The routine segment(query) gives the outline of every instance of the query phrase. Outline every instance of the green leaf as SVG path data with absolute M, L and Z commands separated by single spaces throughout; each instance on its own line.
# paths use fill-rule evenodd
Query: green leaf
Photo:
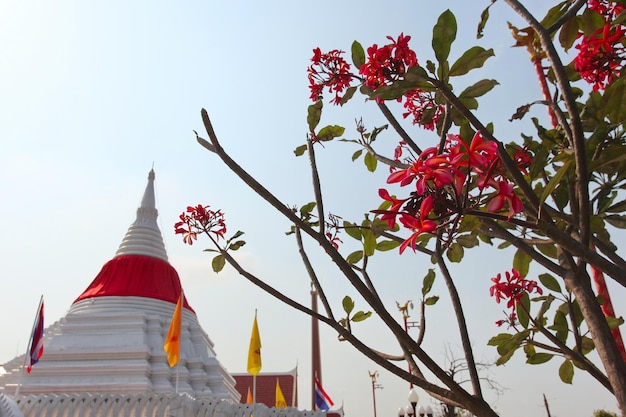
M 485 8 L 481 14 L 479 24 L 478 22 L 476 38 L 479 39 L 483 37 L 483 32 L 487 22 L 489 18 L 489 9 L 493 3 L 497 0 L 492 0 L 490 5 Z
M 352 160 L 353 162 L 359 158 L 363 152 L 363 149 L 358 149 L 352 156 Z
M 530 263 L 532 259 L 530 255 L 518 248 L 513 259 L 513 266 L 523 277 L 527 276 L 529 269 Z
M 371 98 L 379 98 L 385 100 L 395 100 L 401 97 L 408 92 L 415 90 L 418 86 L 418 82 L 406 79 L 396 81 L 389 85 L 387 85 L 377 88 L 376 91 L 371 94 Z
M 318 100 L 318 101 L 311 105 L 309 105 L 308 110 L 307 121 L 310 132 L 314 132 L 315 129 L 319 123 L 321 116 L 323 104 L 322 100 Z
M 539 275 L 539 279 L 542 285 L 546 288 L 550 290 L 555 292 L 560 293 L 562 292 L 561 287 L 558 281 L 551 275 L 547 273 L 544 273 Z
M 473 234 L 464 234 L 457 237 L 456 242 L 458 243 L 465 248 L 471 248 L 479 245 L 479 241 L 477 236 Z
M 462 259 L 464 254 L 464 250 L 462 246 L 460 244 L 456 243 L 452 243 L 449 247 L 446 253 L 447 256 L 450 261 L 456 263 L 461 262 Z
M 344 229 L 347 234 L 351 237 L 359 241 L 361 241 L 362 237 L 362 234 L 360 228 L 355 224 L 344 220 L 343 225 Z
M 439 300 L 439 296 L 433 296 L 429 297 L 424 300 L 424 304 L 427 305 L 433 305 Z
M 524 292 L 522 296 L 518 301 L 516 308 L 517 318 L 519 322 L 525 329 L 528 328 L 530 317 L 529 318 L 530 305 L 530 301 L 528 293 Z
M 342 106 L 350 100 L 353 96 L 357 89 L 356 85 L 352 87 L 349 87 L 346 91 L 340 102 L 340 106 Z
M 483 47 L 475 46 L 466 51 L 452 66 L 450 69 L 450 76 L 458 76 L 466 74 L 473 69 L 480 68 L 489 57 L 494 56 L 493 49 L 485 50 Z
M 608 215 L 604 218 L 609 224 L 617 228 L 624 229 L 626 229 L 626 216 L 624 215 Z
M 352 61 L 357 70 L 364 64 L 366 59 L 365 52 L 362 46 L 359 42 L 355 40 L 352 44 L 351 49 Z
M 561 181 L 568 171 L 573 164 L 573 160 L 568 160 L 556 173 L 550 180 L 543 192 L 540 201 L 540 205 L 542 205 L 550 194 L 551 194 Z
M 364 252 L 366 256 L 373 256 L 375 252 L 377 245 L 376 241 L 377 237 L 371 230 L 363 230 L 362 232 L 364 239 L 363 241 L 364 245 Z
M 376 250 L 381 251 L 387 251 L 392 250 L 396 248 L 401 245 L 397 241 L 391 240 L 383 240 L 379 242 L 378 242 L 376 246 Z
M 436 276 L 435 272 L 433 268 L 429 269 L 426 275 L 423 280 L 422 295 L 423 296 L 425 296 L 431 289 L 433 284 L 436 277 Z
M 567 319 L 564 313 L 560 311 L 557 311 L 554 316 L 553 325 L 548 328 L 551 330 L 556 331 L 556 335 L 557 339 L 563 343 L 565 343 L 569 334 L 569 327 Z
M 544 255 L 550 258 L 555 259 L 557 258 L 557 248 L 555 244 L 551 243 L 541 244 L 543 243 L 539 243 L 535 245 L 535 246 L 539 252 L 540 252 Z
M 215 256 L 212 261 L 212 268 L 214 272 L 218 273 L 224 268 L 225 264 L 225 258 L 222 254 Z
M 228 240 L 231 241 L 235 239 L 236 239 L 245 234 L 243 231 L 239 230 Z
M 331 140 L 335 138 L 343 135 L 345 131 L 344 127 L 336 125 L 328 125 L 321 129 L 316 135 L 318 140 L 323 142 Z
M 495 362 L 496 366 L 499 366 L 505 364 L 514 354 L 516 350 L 517 349 L 513 349 L 513 350 L 508 351 L 504 354 L 499 357 Z
M 428 82 L 428 75 L 422 66 L 413 66 L 407 71 L 404 76 L 405 80 L 410 81 L 417 83 L 416 86 L 420 88 L 425 91 L 435 91 L 436 89 L 433 85 Z
M 479 81 L 471 86 L 467 87 L 459 96 L 459 98 L 467 98 L 471 97 L 472 98 L 479 97 L 485 94 L 490 91 L 494 87 L 500 84 L 496 80 L 490 79 L 484 79 Z
M 559 368 L 559 376 L 562 381 L 567 384 L 572 384 L 572 382 L 574 374 L 574 367 L 571 361 L 570 360 L 566 360 Z
M 554 356 L 555 355 L 547 353 L 541 352 L 528 357 L 526 363 L 529 364 L 540 364 L 544 363 L 548 361 L 554 357 Z
M 606 319 L 609 326 L 611 330 L 617 328 L 624 323 L 624 319 L 621 317 L 618 318 L 607 316 Z
M 601 105 L 599 111 L 599 115 L 603 116 L 607 116 L 612 123 L 624 125 L 626 116 L 626 77 L 622 75 L 623 76 L 606 87 L 605 93 L 603 95 Z
M 294 151 L 293 151 L 296 157 L 301 156 L 306 152 L 308 146 L 306 144 L 298 146 Z
M 354 302 L 350 297 L 346 295 L 343 299 L 342 301 L 342 305 L 345 312 L 349 315 L 352 311 L 353 310 L 355 305 Z
M 589 353 L 595 349 L 595 345 L 594 341 L 590 338 L 582 335 L 581 340 L 581 352 L 584 356 L 585 355 Z
M 612 205 L 605 210 L 606 212 L 611 213 L 618 213 L 622 212 L 626 210 L 626 200 L 621 200 L 621 201 Z
M 565 51 L 569 50 L 578 36 L 578 24 L 577 20 L 576 15 L 574 15 L 566 20 L 561 28 L 559 35 L 559 41 L 561 45 Z
M 350 319 L 354 322 L 359 322 L 364 320 L 368 318 L 372 315 L 372 312 L 370 311 L 367 312 L 359 311 Z
M 346 257 L 346 262 L 353 265 L 360 261 L 363 257 L 363 251 L 361 250 L 357 250 L 359 251 L 355 251 L 348 255 L 347 259 Z
M 310 213 L 316 206 L 316 202 L 309 202 L 301 207 L 299 211 L 303 215 Z
M 237 250 L 246 244 L 246 242 L 242 240 L 239 240 L 229 245 L 228 249 L 231 250 L 235 251 Z
M 384 130 L 388 129 L 388 124 L 386 124 L 379 127 L 377 127 L 373 129 L 369 138 L 370 139 L 370 143 L 375 141 L 378 135 Z
M 496 336 L 492 337 L 488 342 L 489 347 L 490 346 L 497 346 L 501 344 L 510 340 L 512 336 L 511 334 L 505 333 L 501 333 Z
M 550 307 L 555 298 L 553 295 L 549 294 L 550 295 L 546 296 L 538 312 L 536 317 L 536 321 L 541 325 L 543 325 L 544 321 L 543 317 L 545 313 Z
M 364 158 L 364 162 L 369 172 L 374 172 L 376 169 L 378 161 L 377 160 L 373 154 L 369 152 L 367 152 Z
M 432 46 L 436 57 L 440 64 L 446 61 L 449 55 L 451 46 L 456 37 L 457 25 L 454 14 L 448 9 L 440 15 L 436 24 L 433 29 Z

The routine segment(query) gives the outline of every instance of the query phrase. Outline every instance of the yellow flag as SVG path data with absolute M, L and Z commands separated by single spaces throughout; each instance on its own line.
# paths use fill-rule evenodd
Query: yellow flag
M 174 311 L 167 336 L 164 345 L 164 350 L 166 353 L 169 366 L 172 367 L 178 363 L 180 350 L 180 339 L 182 316 L 183 293 L 182 290 Z
M 247 371 L 254 376 L 258 375 L 260 371 L 262 366 L 261 355 L 261 342 L 257 322 L 256 311 L 255 314 L 252 331 L 249 348 L 247 367 Z
M 276 394 L 275 407 L 278 408 L 287 408 L 287 404 L 279 384 L 279 382 L 277 378 L 276 389 Z
M 246 402 L 248 404 L 253 404 L 253 398 L 250 389 L 250 387 L 248 387 L 247 397 Z

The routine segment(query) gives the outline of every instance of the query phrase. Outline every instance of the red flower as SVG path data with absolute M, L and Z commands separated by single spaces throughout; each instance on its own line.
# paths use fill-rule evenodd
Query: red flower
M 530 293 L 535 292 L 540 295 L 544 294 L 540 286 L 539 287 L 536 281 L 528 280 L 521 276 L 517 270 L 513 268 L 510 274 L 507 270 L 504 281 L 500 273 L 496 277 L 491 279 L 494 283 L 490 288 L 490 295 L 496 298 L 496 302 L 498 303 L 502 300 L 507 300 L 507 308 L 514 309 L 524 293 Z
M 437 225 L 433 220 L 427 219 L 432 210 L 434 205 L 433 197 L 429 195 L 423 199 L 420 208 L 418 216 L 414 216 L 408 213 L 401 213 L 400 221 L 404 227 L 412 231 L 413 231 L 412 235 L 401 244 L 399 250 L 401 255 L 406 248 L 410 246 L 415 251 L 417 238 L 424 233 L 431 233 L 436 229 Z
M 588 0 L 588 8 L 605 17 L 605 20 L 608 22 L 613 20 L 626 8 L 622 5 L 612 1 L 602 0 Z
M 401 79 L 408 70 L 410 68 L 418 65 L 415 52 L 409 48 L 408 43 L 410 36 L 405 36 L 401 33 L 396 42 L 392 37 L 388 36 L 392 43 L 379 48 L 377 44 L 374 44 L 367 49 L 367 60 L 361 67 L 358 72 L 365 77 L 364 84 L 373 90 L 375 90 L 381 86 L 389 84 L 396 80 Z
M 620 25 L 613 27 L 608 23 L 602 28 L 598 29 L 595 33 L 589 36 L 583 36 L 581 42 L 575 47 L 580 51 L 574 60 L 574 66 L 584 80 L 593 85 L 593 90 L 596 91 L 603 89 L 619 77 L 623 67 L 622 62 L 625 50 L 621 43 L 625 33 L 624 26 Z
M 179 216 L 180 220 L 174 226 L 175 230 L 175 234 L 182 234 L 184 243 L 191 245 L 197 238 L 197 233 L 213 233 L 218 239 L 223 238 L 226 231 L 226 226 L 224 220 L 224 216 L 221 210 L 215 211 L 209 209 L 209 206 L 198 205 L 197 207 L 188 206 L 186 211 Z
M 482 172 L 492 165 L 493 162 L 498 159 L 498 146 L 496 142 L 489 140 L 483 138 L 480 132 L 476 132 L 473 137 L 469 146 L 461 139 L 459 135 L 448 135 L 448 141 L 452 141 L 456 144 L 450 152 L 453 153 L 452 162 L 456 167 L 465 166 L 473 170 L 479 170 Z
M 436 104 L 432 93 L 416 89 L 404 95 L 405 101 L 403 106 L 407 111 L 403 113 L 403 117 L 406 118 L 411 115 L 413 119 L 413 124 L 419 124 L 428 130 L 433 130 L 443 113 L 443 106 Z M 426 110 L 433 111 L 430 109 L 434 109 L 434 114 L 432 118 L 424 123 L 421 123 Z
M 496 182 L 495 186 L 498 191 L 488 204 L 486 210 L 492 212 L 500 212 L 506 203 L 508 204 L 509 210 L 509 219 L 513 217 L 517 213 L 523 211 L 523 203 L 515 193 L 514 190 L 513 185 L 507 181 L 503 180 Z
M 409 199 L 397 199 L 391 196 L 386 189 L 381 188 L 379 191 L 379 196 L 383 199 L 392 203 L 389 210 L 372 210 L 373 213 L 382 214 L 381 219 L 382 220 L 387 222 L 390 229 L 394 228 L 396 221 L 396 217 L 400 212 L 402 205 Z
M 307 68 L 309 83 L 309 88 L 311 91 L 310 99 L 315 102 L 321 99 L 324 88 L 328 88 L 328 92 L 336 94 L 330 103 L 341 104 L 342 98 L 341 93 L 350 87 L 354 75 L 351 71 L 351 67 L 342 56 L 345 51 L 336 50 L 332 50 L 327 53 L 322 53 L 319 47 L 313 50 L 312 64 Z
M 439 188 L 445 185 L 454 183 L 454 169 L 450 166 L 447 154 L 437 154 L 437 148 L 431 147 L 423 151 L 415 162 L 413 162 L 409 168 L 393 172 L 387 179 L 387 183 L 395 183 L 399 182 L 402 187 L 410 183 L 415 179 L 416 181 L 416 189 L 419 195 L 424 195 L 426 190 L 430 187 Z

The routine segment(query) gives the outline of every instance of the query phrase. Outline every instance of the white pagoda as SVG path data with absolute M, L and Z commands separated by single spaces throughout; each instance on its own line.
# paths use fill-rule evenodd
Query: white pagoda
M 212 342 L 200 325 L 193 309 L 184 298 L 180 346 L 180 360 L 174 368 L 169 367 L 163 347 L 175 306 L 182 290 L 178 273 L 169 263 L 162 236 L 158 227 L 154 188 L 155 171 L 150 171 L 147 185 L 135 221 L 129 228 L 113 259 L 107 262 L 89 286 L 74 302 L 66 315 L 44 331 L 44 355 L 28 375 L 24 370 L 25 354 L 4 364 L 4 373 L 0 373 L 0 417 L 251 417 L 308 417 L 322 417 L 324 413 L 298 410 L 294 407 L 279 410 L 260 404 L 240 404 L 241 395 L 235 387 L 235 380 L 217 359 Z

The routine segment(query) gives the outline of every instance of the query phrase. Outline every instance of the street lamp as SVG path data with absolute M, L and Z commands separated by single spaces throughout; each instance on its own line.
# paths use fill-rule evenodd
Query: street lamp
M 417 391 L 415 388 L 411 388 L 408 395 L 408 400 L 411 405 L 411 407 L 412 415 L 415 416 L 416 412 L 416 408 L 419 398 Z
M 404 407 L 400 407 L 398 410 L 397 416 L 400 417 L 404 417 L 405 415 L 405 409 Z
M 429 404 L 426 408 L 426 416 L 429 417 L 433 417 L 433 410 L 431 406 Z
M 417 411 L 417 412 L 419 416 L 420 417 L 425 417 L 426 412 L 423 406 L 420 406 Z
M 378 389 L 382 389 L 383 387 L 381 384 L 377 383 L 378 372 L 377 371 L 371 372 L 368 371 L 369 375 L 371 379 L 372 385 L 373 408 L 373 417 L 377 417 L 376 410 L 376 403 L 375 390 Z
M 408 417 L 414 417 L 414 410 L 411 405 L 410 405 L 406 407 L 406 411 L 405 416 Z

